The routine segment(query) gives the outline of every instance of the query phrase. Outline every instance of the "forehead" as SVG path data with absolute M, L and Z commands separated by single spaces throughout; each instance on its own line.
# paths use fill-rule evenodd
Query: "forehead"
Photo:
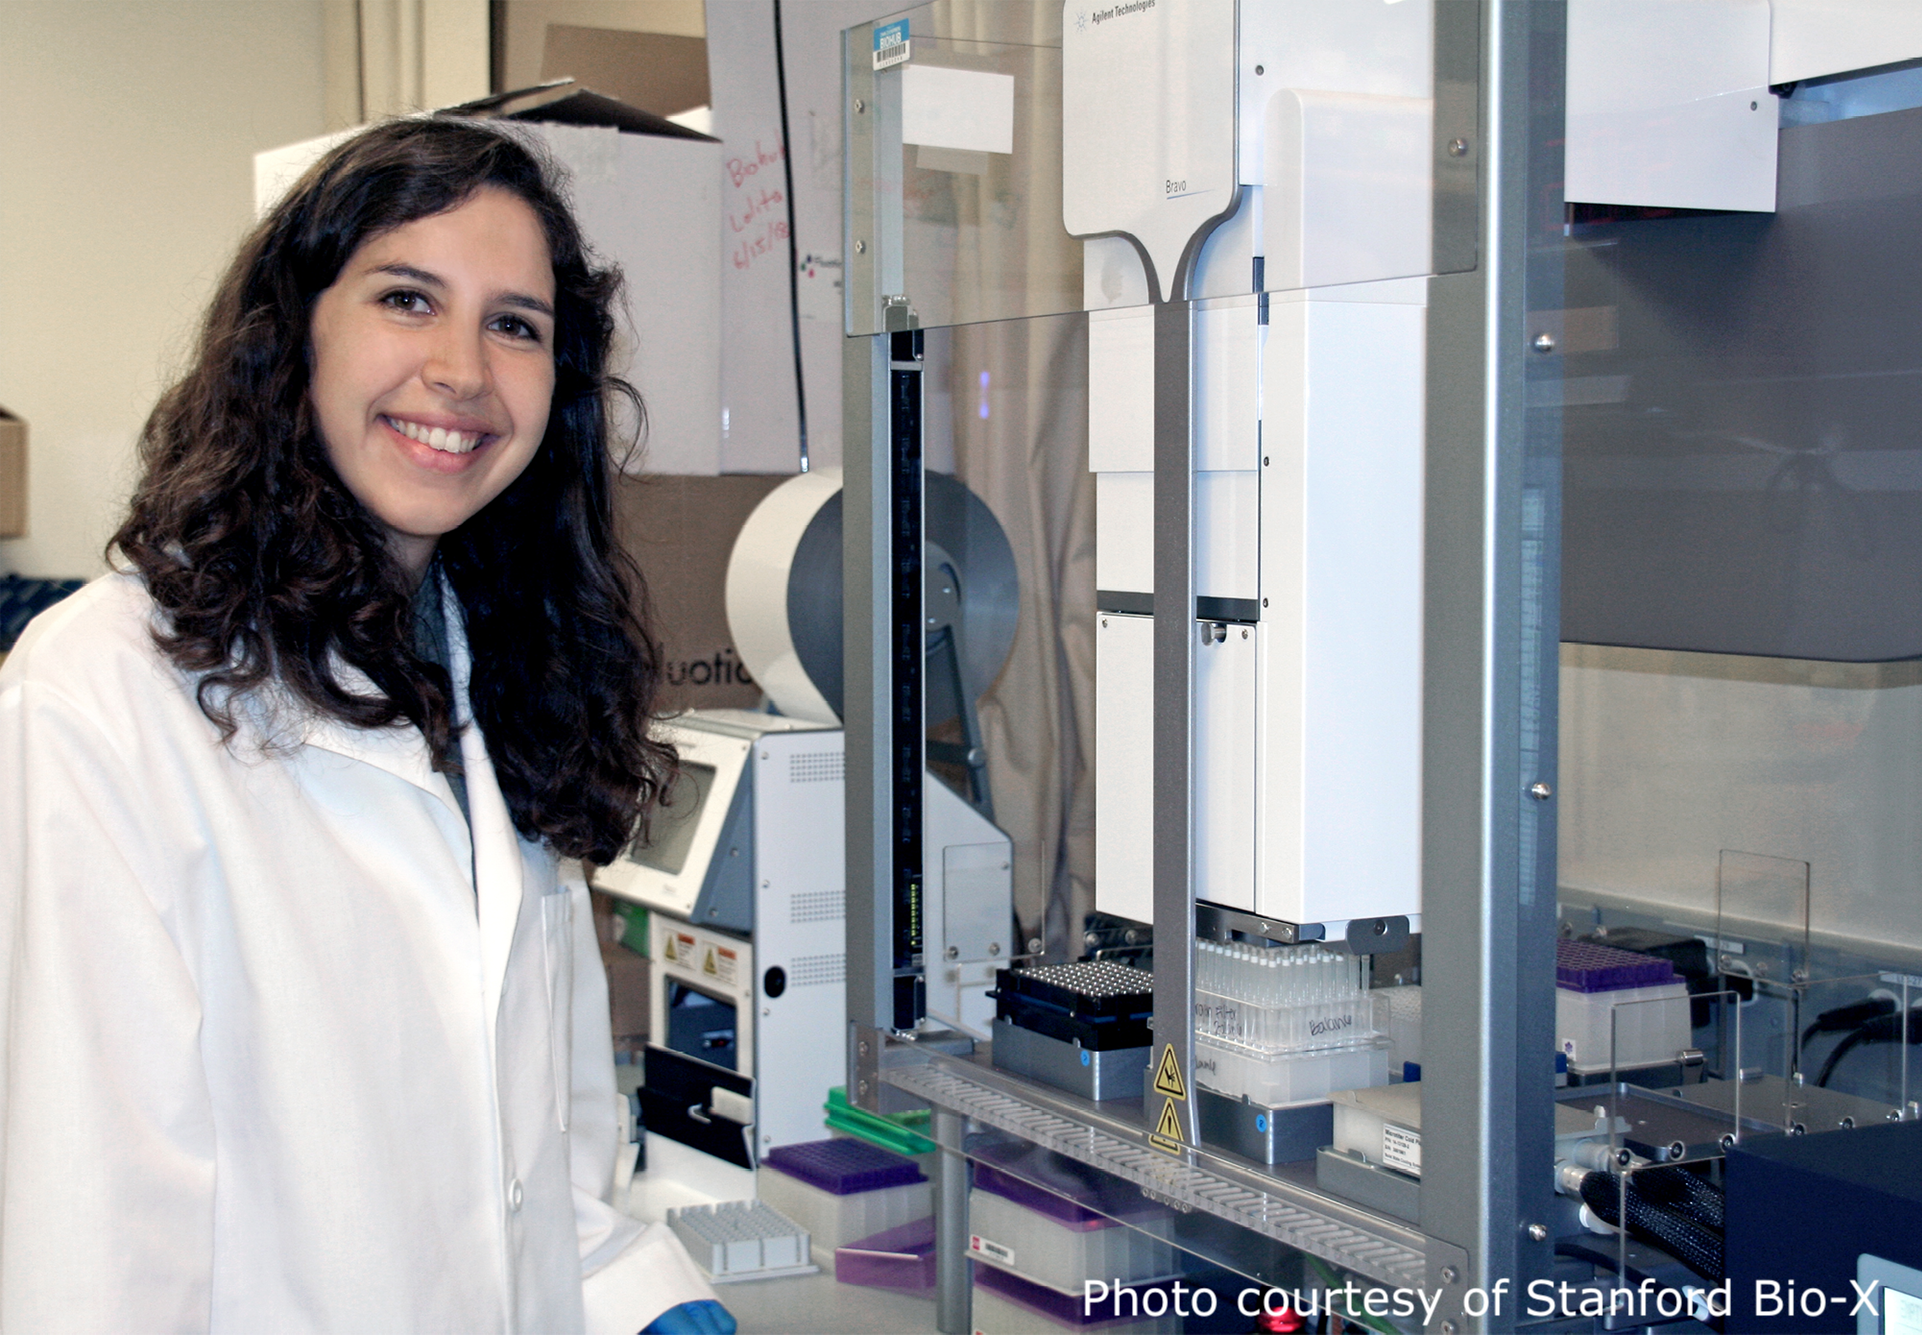
M 408 222 L 365 240 L 348 260 L 343 272 L 353 277 L 396 264 L 421 271 L 449 284 L 475 286 L 489 291 L 510 290 L 552 299 L 555 285 L 549 245 L 538 216 L 522 197 L 497 187 L 483 187 L 454 208 Z

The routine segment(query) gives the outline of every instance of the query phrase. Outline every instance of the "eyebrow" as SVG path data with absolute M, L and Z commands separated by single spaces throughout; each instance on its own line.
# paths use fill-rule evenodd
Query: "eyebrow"
M 399 262 L 377 266 L 368 272 L 392 275 L 436 289 L 445 290 L 446 282 L 433 273 Z M 501 304 L 529 311 L 553 318 L 554 312 L 550 304 L 536 297 L 524 293 L 509 292 L 501 295 L 498 299 Z

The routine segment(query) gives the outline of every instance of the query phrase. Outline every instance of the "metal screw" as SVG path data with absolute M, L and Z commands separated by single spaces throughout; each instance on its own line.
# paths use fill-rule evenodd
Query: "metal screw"
M 1551 353 L 1556 348 L 1556 341 L 1550 333 L 1542 332 L 1535 337 L 1532 345 L 1537 352 L 1544 354 Z
M 1531 785 L 1528 791 L 1530 796 L 1539 801 L 1545 801 L 1553 796 L 1553 790 L 1547 782 L 1537 781 Z
M 858 1084 L 858 1092 L 862 1095 L 866 1095 L 869 1090 L 869 1082 L 865 1079 L 861 1079 Z
M 861 99 L 856 99 L 854 105 L 855 110 L 857 114 L 865 112 L 865 102 Z
M 1791 980 L 1795 983 L 1806 983 L 1809 978 L 1808 970 L 1802 968 L 1798 968 L 1791 971 Z
M 865 254 L 867 246 L 865 240 L 857 240 L 855 248 L 857 254 Z
M 1108 620 L 1104 617 L 1101 622 L 1102 629 L 1108 628 L 1109 624 Z
M 1271 463 L 1271 460 L 1269 456 L 1263 456 L 1263 465 L 1268 467 Z
M 1249 631 L 1244 628 L 1241 632 L 1241 637 L 1245 640 L 1249 638 Z
M 1440 1277 L 1444 1284 L 1454 1284 L 1459 1278 L 1459 1272 L 1454 1266 L 1444 1266 L 1440 1272 Z
M 868 1055 L 869 1051 L 869 1043 L 865 1040 L 861 1040 L 858 1045 L 858 1049 L 859 1055 L 864 1056 Z
M 1451 140 L 1447 146 L 1447 151 L 1450 156 L 1458 158 L 1466 156 L 1469 148 L 1468 141 L 1463 138 L 1456 138 Z
M 1841 1129 L 1854 1129 L 1856 1125 L 1855 1119 L 1851 1116 L 1845 1116 L 1840 1119 L 1838 1124 Z
M 1528 1225 L 1526 1232 L 1529 1238 L 1534 1241 L 1539 1243 L 1547 1240 L 1549 1236 L 1549 1231 L 1547 1227 L 1539 1222 Z
M 996 958 L 1001 952 L 1001 944 L 997 942 L 991 942 L 989 945 L 989 955 Z
M 945 951 L 945 958 L 952 960 L 958 959 L 959 952 L 957 946 L 949 945 Z
M 1457 1323 L 1452 1320 L 1444 1320 L 1440 1328 L 1443 1335 L 1459 1335 L 1459 1327 Z
M 1264 597 L 1262 600 L 1262 606 L 1266 608 L 1269 604 L 1268 598 Z
M 1264 74 L 1265 70 L 1263 65 L 1258 64 L 1255 67 L 1254 72 L 1258 77 Z
M 1750 107 L 1752 111 L 1758 110 L 1759 106 L 1758 101 L 1751 101 Z

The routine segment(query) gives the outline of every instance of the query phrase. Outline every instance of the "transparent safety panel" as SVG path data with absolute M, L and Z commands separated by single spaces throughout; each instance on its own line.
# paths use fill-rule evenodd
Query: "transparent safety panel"
M 1234 0 L 1105 8 L 1055 0 L 942 0 L 845 33 L 847 333 L 855 335 L 1149 304 L 1154 301 L 1354 287 L 1474 267 L 1479 146 L 1475 106 L 1478 6 L 1419 0 L 1388 6 L 1281 3 L 1243 8 L 1238 35 Z M 1373 52 L 1363 68 L 1338 53 Z

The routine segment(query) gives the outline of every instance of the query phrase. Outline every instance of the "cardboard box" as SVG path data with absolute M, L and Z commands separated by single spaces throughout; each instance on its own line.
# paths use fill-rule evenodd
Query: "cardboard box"
M 655 628 L 663 646 L 664 684 L 661 707 L 665 713 L 698 708 L 753 708 L 760 703 L 761 691 L 739 659 L 726 618 L 725 593 L 726 571 L 735 538 L 755 505 L 786 478 L 778 476 L 740 475 L 711 477 L 658 476 L 624 479 L 615 496 L 617 537 L 639 565 L 647 581 Z
M 24 537 L 27 532 L 27 464 L 26 457 L 27 423 L 0 407 L 0 538 Z

